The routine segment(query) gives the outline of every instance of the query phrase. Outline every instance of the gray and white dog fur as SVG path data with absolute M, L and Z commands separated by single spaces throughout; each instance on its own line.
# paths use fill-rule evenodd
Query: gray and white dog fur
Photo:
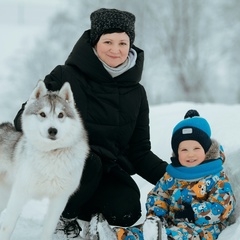
M 60 91 L 54 92 L 48 91 L 43 81 L 39 81 L 28 100 L 22 115 L 22 128 L 23 132 L 17 132 L 11 123 L 4 123 L 0 125 L 0 211 L 5 209 L 2 221 L 0 227 L 0 240 L 9 240 L 15 227 L 18 218 L 22 211 L 23 206 L 31 199 L 36 199 L 49 198 L 48 210 L 44 220 L 42 233 L 39 239 L 44 240 L 50 240 L 55 229 L 60 216 L 69 198 L 75 191 L 79 185 L 85 163 L 89 152 L 89 148 L 87 134 L 80 115 L 76 109 L 72 92 L 69 83 L 65 82 Z

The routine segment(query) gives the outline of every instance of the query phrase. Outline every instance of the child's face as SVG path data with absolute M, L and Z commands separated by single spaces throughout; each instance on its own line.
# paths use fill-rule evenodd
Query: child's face
M 191 167 L 197 166 L 205 160 L 205 152 L 203 148 L 199 142 L 192 140 L 184 140 L 186 141 L 182 141 L 179 145 L 178 150 L 179 161 L 182 166 Z

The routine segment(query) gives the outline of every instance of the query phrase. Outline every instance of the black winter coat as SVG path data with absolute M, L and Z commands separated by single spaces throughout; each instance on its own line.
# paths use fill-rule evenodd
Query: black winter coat
M 74 47 L 65 64 L 57 66 L 50 74 L 46 76 L 44 81 L 48 89 L 52 91 L 59 90 L 62 86 L 64 82 L 69 82 L 71 86 L 77 107 L 84 121 L 85 126 L 88 132 L 89 140 L 92 152 L 98 155 L 102 160 L 105 171 L 111 171 L 111 168 L 117 165 L 130 174 L 138 174 L 150 182 L 154 184 L 162 177 L 165 172 L 167 164 L 151 152 L 151 146 L 149 137 L 149 108 L 146 95 L 144 88 L 140 83 L 143 68 L 144 56 L 144 52 L 140 49 L 133 46 L 138 55 L 136 65 L 124 73 L 117 77 L 113 78 L 105 69 L 102 64 L 94 53 L 89 41 L 89 30 L 83 34 Z

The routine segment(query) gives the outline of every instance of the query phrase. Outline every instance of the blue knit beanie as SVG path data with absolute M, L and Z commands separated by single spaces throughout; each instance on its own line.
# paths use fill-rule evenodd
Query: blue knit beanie
M 174 127 L 172 135 L 171 145 L 175 156 L 178 156 L 178 148 L 180 143 L 185 140 L 194 140 L 200 143 L 206 153 L 209 149 L 212 143 L 211 138 L 211 129 L 209 124 L 206 119 L 203 118 L 199 116 L 199 113 L 195 110 L 190 110 L 185 114 L 185 119 L 181 121 Z
M 90 16 L 91 23 L 90 42 L 92 46 L 95 46 L 102 34 L 106 33 L 121 32 L 126 32 L 130 39 L 130 46 L 132 46 L 135 38 L 135 15 L 129 12 L 115 9 L 110 9 L 102 8 L 93 12 Z

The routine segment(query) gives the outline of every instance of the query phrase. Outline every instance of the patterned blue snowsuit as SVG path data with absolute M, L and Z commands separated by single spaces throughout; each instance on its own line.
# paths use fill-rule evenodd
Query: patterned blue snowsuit
M 233 213 L 235 206 L 235 199 L 228 178 L 223 170 L 222 162 L 223 162 L 221 157 L 218 158 L 205 160 L 204 163 L 194 167 L 182 167 L 184 166 L 175 167 L 171 164 L 167 167 L 167 171 L 163 177 L 159 180 L 154 188 L 148 194 L 146 206 L 147 212 L 147 216 L 156 215 L 154 216 L 163 217 L 166 221 L 166 232 L 169 239 L 180 240 L 212 240 L 217 239 L 222 230 L 229 224 L 229 216 Z M 142 226 L 132 227 L 122 229 L 115 229 L 119 239 L 125 239 L 123 240 L 133 239 L 142 240 Z M 189 221 L 188 218 L 180 219 L 176 218 L 176 213 L 184 209 L 186 204 L 192 208 L 193 221 Z M 123 238 L 122 236 L 127 236 Z
M 202 164 L 193 168 L 168 166 L 165 174 L 148 195 L 146 206 L 148 214 L 152 213 L 158 216 L 162 216 L 167 219 L 168 224 L 167 229 L 167 235 L 173 239 L 180 240 L 202 239 L 203 240 L 217 239 L 220 233 L 228 224 L 228 220 L 235 207 L 235 199 L 228 178 L 222 168 L 222 161 L 221 158 L 213 161 L 209 160 Z M 191 204 L 194 214 L 195 222 L 189 222 L 188 219 L 175 219 L 175 213 L 184 208 L 184 204 Z

